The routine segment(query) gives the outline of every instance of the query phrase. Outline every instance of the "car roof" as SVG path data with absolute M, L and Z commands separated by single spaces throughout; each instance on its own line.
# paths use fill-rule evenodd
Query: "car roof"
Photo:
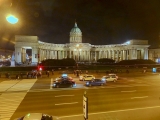
M 108 74 L 111 75 L 117 75 L 115 74 L 111 73 L 113 74 Z
M 46 114 L 40 113 L 29 113 L 25 115 L 23 119 L 24 120 L 41 120 L 42 118 L 42 116 L 46 115 L 52 117 L 53 120 L 61 120 L 59 118 L 55 116 L 51 116 Z
M 93 80 L 100 80 L 101 82 L 101 79 L 97 78 Z
M 42 116 L 42 113 L 29 113 L 26 115 L 25 116 L 23 119 L 24 120 L 41 120 Z
M 102 76 L 105 77 L 110 77 L 108 76 Z

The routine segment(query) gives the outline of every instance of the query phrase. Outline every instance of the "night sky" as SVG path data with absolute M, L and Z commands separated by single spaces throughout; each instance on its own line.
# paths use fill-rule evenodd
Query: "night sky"
M 85 43 L 89 43 L 93 45 L 97 45 L 118 44 L 123 43 L 131 39 L 140 39 L 149 40 L 149 44 L 156 48 L 160 42 L 159 36 L 160 30 L 160 0 L 0 0 L 0 37 L 1 42 L 0 45 L 1 48 L 10 49 L 14 49 L 14 35 L 34 35 L 39 37 L 39 40 L 46 42 L 61 44 L 69 43 L 69 35 L 70 31 L 74 26 L 75 18 L 78 26 L 81 30 L 83 35 L 82 40 Z M 8 13 L 12 13 L 16 15 L 19 19 L 18 23 L 14 25 L 9 24 L 5 19 L 5 15 Z

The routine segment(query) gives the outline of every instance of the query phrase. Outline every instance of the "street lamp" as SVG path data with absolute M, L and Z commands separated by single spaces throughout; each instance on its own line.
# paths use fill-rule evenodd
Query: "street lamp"
M 7 16 L 6 19 L 9 23 L 14 24 L 16 24 L 17 23 L 19 19 L 13 15 L 12 16 L 11 14 Z
M 10 24 L 16 24 L 20 20 L 15 16 L 11 14 L 9 14 L 6 18 L 6 19 Z M 15 11 L 14 12 L 15 12 L 18 6 L 18 4 L 20 0 L 18 0 L 16 7 L 15 7 Z M 11 4 L 10 7 L 12 7 L 12 2 Z M 13 12 L 13 11 L 12 12 Z

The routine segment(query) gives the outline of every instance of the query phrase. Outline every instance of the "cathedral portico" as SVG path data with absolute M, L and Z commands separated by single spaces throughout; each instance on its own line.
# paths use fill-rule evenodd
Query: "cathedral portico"
M 78 62 L 88 61 L 89 62 L 94 62 L 102 58 L 110 58 L 115 60 L 116 61 L 126 60 L 135 59 L 148 59 L 148 49 L 149 45 L 148 44 L 148 40 L 130 40 L 127 42 L 122 44 L 104 45 L 92 45 L 88 43 L 82 43 L 82 33 L 80 29 L 78 27 L 76 23 L 75 22 L 75 26 L 71 29 L 70 36 L 70 43 L 62 44 L 56 44 L 39 41 L 37 36 L 21 36 L 19 35 L 15 36 L 15 61 L 19 63 L 25 62 L 26 60 L 26 49 L 32 49 L 32 64 L 36 64 L 46 59 L 55 59 L 72 58 L 76 60 Z

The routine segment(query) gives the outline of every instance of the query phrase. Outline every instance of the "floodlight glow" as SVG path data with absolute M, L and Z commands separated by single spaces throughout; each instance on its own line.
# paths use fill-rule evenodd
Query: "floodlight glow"
M 125 42 L 128 44 L 130 44 L 130 41 Z
M 18 18 L 16 18 L 16 17 L 12 15 L 8 15 L 6 18 L 7 21 L 12 24 L 16 24 L 18 22 Z
M 79 44 L 77 44 L 76 47 L 79 47 Z

